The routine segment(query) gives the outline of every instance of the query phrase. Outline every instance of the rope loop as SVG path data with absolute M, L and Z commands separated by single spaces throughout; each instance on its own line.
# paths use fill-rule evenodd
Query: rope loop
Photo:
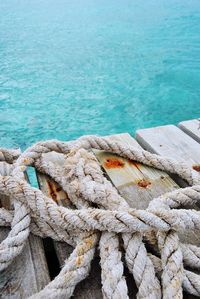
M 84 136 L 75 141 L 65 142 L 53 140 L 36 143 L 22 153 L 16 150 L 0 149 L 0 163 L 10 164 L 9 173 L 0 175 L 0 196 L 8 196 L 15 210 L 0 209 L 0 226 L 11 225 L 11 230 L 7 237 L 0 245 L 0 270 L 7 268 L 16 256 L 22 252 L 30 231 L 41 237 L 50 237 L 58 241 L 62 241 L 74 246 L 74 250 L 65 263 L 58 276 L 41 291 L 29 298 L 70 298 L 77 284 L 89 274 L 92 259 L 98 245 L 101 264 L 102 292 L 104 298 L 128 298 L 128 291 L 124 274 L 124 265 L 122 261 L 122 246 L 125 253 L 125 262 L 135 281 L 138 290 L 136 298 L 163 298 L 167 299 L 176 298 L 182 298 L 182 290 L 200 297 L 200 275 L 185 269 L 189 268 L 200 269 L 200 248 L 194 245 L 181 243 L 177 234 L 186 230 L 200 230 L 200 211 L 185 208 L 200 203 L 200 173 L 189 167 L 184 162 L 178 162 L 173 159 L 150 153 L 144 150 L 112 141 L 108 138 L 93 136 Z M 160 196 L 152 200 L 146 210 L 131 209 L 128 204 L 104 175 L 92 149 L 103 150 L 116 154 L 124 158 L 136 161 L 155 168 L 176 174 L 186 181 L 191 187 L 176 190 Z M 67 207 L 60 206 L 40 190 L 31 186 L 25 179 L 24 173 L 28 166 L 32 166 L 39 171 L 48 175 L 58 183 L 67 194 L 70 200 Z M 156 255 L 150 254 L 147 250 L 149 246 L 153 248 Z M 56 164 L 54 160 L 55 155 L 59 158 Z

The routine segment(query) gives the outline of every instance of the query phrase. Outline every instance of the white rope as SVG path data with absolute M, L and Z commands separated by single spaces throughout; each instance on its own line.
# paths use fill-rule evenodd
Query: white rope
M 11 230 L 8 235 L 6 239 L 1 242 L 0 247 L 0 271 L 1 271 L 8 267 L 14 258 L 20 254 L 22 250 L 29 235 L 30 218 L 29 209 L 22 203 L 15 200 L 13 195 L 14 215 L 12 218 L 10 212 L 2 208 L 0 209 L 1 221 L 2 221 L 1 225 L 6 226 L 11 223 Z M 18 150 L 8 150 L 0 149 L 0 161 L 2 162 L 13 163 L 18 157 L 20 153 Z
M 132 274 L 138 289 L 137 298 L 182 298 L 182 288 L 192 294 L 200 296 L 200 282 L 198 274 L 185 270 L 184 265 L 198 270 L 200 266 L 200 248 L 193 245 L 180 243 L 177 232 L 187 230 L 200 230 L 200 212 L 195 210 L 181 209 L 185 206 L 192 206 L 200 201 L 200 174 L 185 164 L 141 150 L 126 146 L 118 142 L 112 142 L 108 139 L 94 136 L 86 136 L 72 142 L 63 142 L 55 141 L 40 142 L 27 149 L 24 153 L 4 149 L 0 149 L 0 160 L 9 163 L 13 163 L 13 169 L 10 175 L 0 177 L 0 194 L 8 196 L 14 206 L 14 212 L 0 208 L 0 225 L 5 226 L 11 225 L 11 230 L 8 236 L 0 245 L 0 270 L 5 269 L 22 250 L 29 235 L 29 229 L 33 233 L 42 237 L 48 236 L 54 239 L 63 241 L 75 247 L 74 251 L 66 261 L 59 275 L 40 292 L 30 298 L 70 298 L 76 285 L 88 275 L 97 244 L 99 244 L 102 273 L 102 290 L 104 298 L 128 298 L 128 292 L 124 272 L 119 234 L 121 234 L 127 267 Z M 192 187 L 177 190 L 154 199 L 146 210 L 131 209 L 126 202 L 112 185 L 104 176 L 96 159 L 90 151 L 92 149 L 105 150 L 156 168 L 177 174 L 188 182 Z M 51 176 L 67 193 L 74 208 L 59 206 L 39 190 L 30 186 L 24 179 L 23 173 L 30 164 L 38 170 Z M 52 162 L 45 162 L 43 154 L 55 152 L 65 155 L 63 165 L 56 165 Z M 154 247 L 161 260 L 148 254 L 145 244 L 146 242 Z M 161 283 L 158 277 L 162 278 Z

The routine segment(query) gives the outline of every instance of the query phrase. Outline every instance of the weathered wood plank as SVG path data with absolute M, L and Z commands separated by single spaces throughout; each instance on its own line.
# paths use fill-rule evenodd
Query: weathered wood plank
M 41 290 L 50 281 L 44 251 L 42 240 L 38 237 L 34 236 L 31 234 L 25 247 L 21 255 L 17 257 L 9 267 L 0 273 L 0 298 L 5 299 L 12 299 L 27 298 L 31 295 Z M 3 175 L 9 174 L 11 167 L 10 165 L 4 162 L 0 162 L 0 174 Z M 10 229 L 0 227 L 0 242 L 5 239 Z M 3 207 L 10 207 L 8 198 L 1 196 L 0 201 Z
M 102 166 L 110 178 L 113 183 L 120 193 L 127 201 L 131 207 L 140 208 L 146 208 L 154 196 L 158 196 L 165 192 L 178 188 L 177 184 L 163 171 L 157 170 L 133 161 L 129 161 L 118 156 L 113 154 L 99 151 L 96 151 L 96 155 Z M 112 140 L 120 141 L 125 144 L 134 146 L 138 148 L 141 148 L 139 144 L 128 134 L 120 134 L 108 137 Z
M 162 126 L 148 129 L 138 130 L 136 134 L 136 137 L 138 141 L 143 147 L 152 152 L 174 158 L 179 161 L 184 161 L 190 166 L 200 163 L 200 145 L 193 139 L 182 131 L 177 127 L 173 125 L 168 125 L 166 126 Z
M 165 126 L 147 129 L 137 131 L 136 137 L 138 141 L 143 147 L 152 152 L 174 158 L 178 161 L 182 161 L 186 162 L 190 166 L 192 166 L 200 163 L 200 145 L 193 139 L 187 135 L 182 131 L 178 128 L 172 125 L 167 125 L 169 126 Z M 200 246 L 200 235 L 199 231 L 187 232 L 187 231 L 180 237 L 182 241 L 194 244 Z M 196 210 L 199 207 L 195 206 Z
M 50 197 L 57 202 L 58 206 L 59 205 L 67 206 L 67 205 L 69 201 L 67 195 L 58 184 L 54 181 L 48 176 L 37 172 L 37 177 L 39 186 L 42 191 Z M 69 255 L 72 251 L 74 249 L 70 246 L 64 243 L 60 242 L 54 242 L 54 245 L 60 265 L 63 265 L 65 260 Z
M 108 153 L 97 151 L 97 156 L 104 169 L 114 184 L 117 188 L 119 192 L 128 202 L 131 207 L 138 208 L 146 208 L 151 200 L 156 197 L 166 192 L 169 192 L 179 187 L 166 173 L 147 166 L 143 165 L 139 163 L 133 163 L 115 155 Z M 141 146 L 128 134 L 121 134 L 109 137 L 113 140 L 118 140 L 126 144 L 135 146 L 141 149 Z M 191 238 L 191 234 L 187 236 L 181 236 L 182 240 L 187 242 Z M 190 295 L 184 293 L 184 298 L 191 299 L 197 297 Z M 194 243 L 197 244 L 200 240 L 198 236 Z M 139 184 L 140 180 L 144 181 L 144 184 Z M 192 237 L 195 239 L 195 232 Z M 116 167 L 109 167 L 113 165 Z
M 95 153 L 105 171 L 122 196 L 128 201 L 131 207 L 142 208 L 146 208 L 151 200 L 155 197 L 160 195 L 168 191 L 172 191 L 179 186 L 164 172 L 130 161 L 124 159 L 115 155 L 101 151 L 95 151 Z M 54 197 L 54 199 L 63 204 L 63 200 L 58 200 L 58 195 L 51 195 L 57 192 L 62 192 L 55 189 L 61 190 L 57 185 L 48 189 L 49 183 L 45 183 L 49 180 L 54 184 L 51 179 L 44 175 L 38 174 L 40 184 L 43 191 L 50 196 Z M 136 146 L 140 149 L 140 145 L 128 134 L 121 134 L 108 137 L 112 140 L 118 140 L 126 144 Z M 136 288 L 132 278 L 126 270 L 126 276 L 128 281 L 130 298 L 135 298 Z M 97 289 L 93 293 L 93 298 L 102 298 L 100 292 L 99 269 L 96 264 L 91 270 L 97 275 L 98 280 Z M 88 289 L 83 290 L 82 286 L 78 286 L 74 295 L 75 298 L 84 298 L 88 297 L 91 298 L 88 294 Z M 94 288 L 93 278 L 90 277 L 82 283 L 87 282 L 88 288 Z M 57 253 L 62 255 L 64 254 L 57 249 Z M 194 297 L 186 297 L 190 299 Z M 40 180 L 43 176 L 42 182 Z M 66 250 L 63 246 L 64 250 Z
M 143 165 L 139 163 L 132 163 L 121 158 L 119 159 L 125 163 L 123 169 L 117 170 L 119 174 L 121 170 L 120 176 L 116 176 L 116 168 L 114 169 L 107 169 L 106 164 L 107 156 L 109 160 L 111 156 L 115 159 L 119 158 L 115 155 L 113 155 L 104 153 L 100 153 L 98 157 L 103 167 L 120 193 L 127 201 L 131 207 L 138 208 L 146 208 L 151 200 L 156 197 L 166 192 L 172 191 L 175 189 L 179 188 L 178 184 L 166 173 L 156 169 Z M 133 145 L 140 148 L 142 147 L 132 138 L 131 138 L 129 134 L 122 134 L 111 137 L 115 139 L 121 141 L 129 145 Z M 194 233 L 192 235 L 194 245 L 195 244 L 200 244 L 200 240 L 199 236 Z M 189 242 L 192 234 L 185 234 L 184 236 L 180 236 L 183 241 Z M 125 183 L 121 184 L 122 178 L 123 176 Z M 141 181 L 144 181 L 144 184 L 140 184 Z M 115 174 L 111 173 L 115 171 Z
M 73 295 L 74 298 L 83 299 L 102 299 L 100 271 L 99 258 L 95 257 L 94 261 L 93 259 L 91 270 L 89 276 L 83 281 L 78 284 Z M 47 195 L 57 202 L 58 205 L 69 206 L 70 202 L 67 195 L 57 183 L 48 176 L 37 172 L 37 176 L 40 189 Z M 71 246 L 61 242 L 54 242 L 55 249 L 59 262 L 61 267 L 68 256 L 69 256 L 73 249 Z M 52 153 L 44 155 L 44 159 L 63 166 L 64 160 L 64 156 L 60 154 Z
M 200 119 L 195 119 L 191 120 L 185 121 L 179 123 L 179 126 L 181 130 L 182 130 L 193 138 L 197 141 L 200 142 Z

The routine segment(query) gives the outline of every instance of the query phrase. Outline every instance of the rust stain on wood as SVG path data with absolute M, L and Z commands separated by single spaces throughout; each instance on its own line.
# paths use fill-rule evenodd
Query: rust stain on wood
M 57 202 L 57 193 L 56 195 L 57 190 L 53 182 L 49 180 L 47 180 L 48 192 L 50 196 L 51 196 L 53 200 Z
M 151 182 L 145 179 L 142 179 L 137 182 L 138 186 L 142 188 L 147 188 L 150 184 L 151 186 Z
M 192 167 L 195 171 L 200 172 L 200 165 L 193 165 Z
M 128 160 L 129 163 L 133 166 L 139 170 L 140 170 L 140 166 L 141 164 L 133 160 Z
M 117 168 L 123 168 L 125 164 L 121 159 L 117 158 L 108 158 L 104 163 L 104 167 L 108 169 Z

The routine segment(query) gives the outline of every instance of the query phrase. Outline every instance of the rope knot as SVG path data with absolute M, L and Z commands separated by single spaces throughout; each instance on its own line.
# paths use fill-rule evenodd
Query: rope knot
M 122 259 L 122 246 L 125 253 L 126 265 L 133 276 L 138 289 L 138 298 L 159 298 L 163 297 L 167 299 L 182 297 L 182 286 L 189 292 L 200 295 L 200 288 L 196 274 L 187 271 L 183 266 L 195 265 L 194 258 L 200 263 L 200 248 L 180 243 L 178 233 L 183 230 L 200 229 L 200 211 L 180 209 L 184 206 L 192 205 L 200 201 L 199 173 L 185 164 L 141 150 L 117 142 L 113 142 L 106 138 L 94 136 L 85 136 L 75 141 L 69 142 L 49 141 L 37 143 L 22 153 L 0 149 L 0 162 L 12 164 L 8 176 L 0 175 L 0 193 L 9 197 L 14 206 L 14 213 L 3 208 L 0 209 L 0 225 L 11 225 L 11 230 L 8 236 L 0 245 L 0 270 L 5 269 L 22 250 L 28 237 L 30 230 L 37 235 L 63 241 L 76 247 L 75 248 L 56 279 L 51 282 L 40 292 L 31 298 L 46 298 L 51 295 L 51 298 L 69 298 L 72 294 L 76 284 L 87 276 L 98 244 L 101 262 L 102 290 L 105 298 L 128 298 L 128 292 L 124 275 L 124 267 Z M 177 190 L 153 199 L 146 210 L 141 210 L 130 208 L 127 202 L 118 192 L 111 182 L 105 177 L 97 160 L 92 151 L 93 149 L 104 150 L 117 154 L 124 158 L 136 161 L 163 170 L 177 174 L 193 186 Z M 59 205 L 53 200 L 38 189 L 33 187 L 25 180 L 24 175 L 27 166 L 32 166 L 53 178 L 67 194 L 69 201 L 65 207 Z M 60 156 L 59 163 L 44 158 L 51 154 Z M 152 255 L 147 249 L 152 246 L 157 255 Z M 157 276 L 161 275 L 161 282 Z

